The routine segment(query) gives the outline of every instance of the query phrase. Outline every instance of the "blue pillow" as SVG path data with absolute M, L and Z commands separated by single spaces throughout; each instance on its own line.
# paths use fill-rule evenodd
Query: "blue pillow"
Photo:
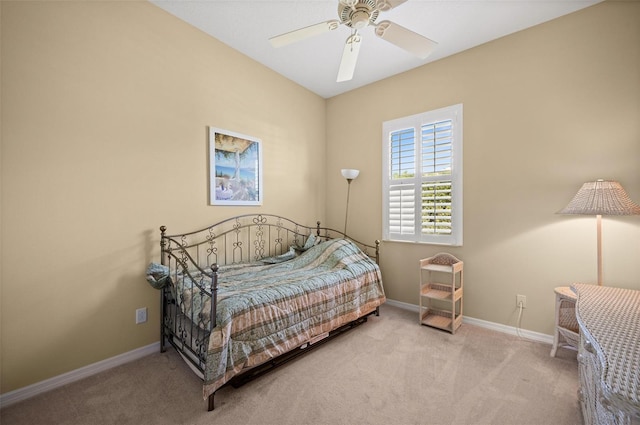
M 156 289 L 161 289 L 168 284 L 170 285 L 172 283 L 169 274 L 169 267 L 156 263 L 150 263 L 147 269 L 146 274 L 146 279 L 151 286 Z
M 318 241 L 318 237 L 314 234 L 310 234 L 307 239 L 304 245 L 302 246 L 295 245 L 291 247 L 296 250 L 296 251 L 303 252 L 309 249 L 315 245 Z

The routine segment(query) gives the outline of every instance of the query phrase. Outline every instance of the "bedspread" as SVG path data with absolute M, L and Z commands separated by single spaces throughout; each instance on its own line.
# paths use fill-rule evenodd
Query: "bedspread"
M 219 276 L 219 286 L 216 319 L 217 326 L 212 330 L 209 341 L 204 379 L 204 396 L 206 397 L 244 369 L 259 365 L 373 311 L 385 301 L 380 270 L 377 264 L 361 251 L 355 244 L 343 239 L 333 239 L 316 245 L 292 260 L 278 264 L 253 264 L 242 268 L 234 267 L 223 269 Z M 198 314 L 206 315 L 206 307 Z

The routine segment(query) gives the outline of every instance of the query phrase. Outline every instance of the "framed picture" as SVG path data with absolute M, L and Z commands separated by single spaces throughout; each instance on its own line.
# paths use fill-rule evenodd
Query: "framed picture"
M 209 184 L 210 192 L 209 197 L 210 205 L 262 205 L 263 197 L 262 174 L 262 145 L 261 140 L 252 137 L 221 129 L 209 127 Z

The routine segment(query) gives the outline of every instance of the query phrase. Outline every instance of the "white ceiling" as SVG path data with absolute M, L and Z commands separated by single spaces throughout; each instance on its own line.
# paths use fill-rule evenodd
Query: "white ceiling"
M 282 1 L 260 0 L 149 0 L 154 4 L 226 44 L 323 97 L 328 98 L 411 69 L 592 5 L 603 0 L 410 0 L 387 12 L 381 12 L 376 22 L 390 20 L 439 43 L 436 49 L 428 58 L 422 60 L 376 36 L 370 26 L 361 31 L 363 39 L 354 76 L 351 81 L 336 83 L 336 78 L 344 43 L 351 29 L 341 25 L 337 30 L 276 49 L 267 41 L 270 37 L 332 19 L 338 19 L 337 10 L 338 0 L 296 0 Z

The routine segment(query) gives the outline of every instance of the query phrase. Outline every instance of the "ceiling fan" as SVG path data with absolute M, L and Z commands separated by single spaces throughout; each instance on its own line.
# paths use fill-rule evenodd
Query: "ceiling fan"
M 269 40 L 274 47 L 280 47 L 337 29 L 340 25 L 344 25 L 352 29 L 352 33 L 346 40 L 338 73 L 337 82 L 352 80 L 362 39 L 359 31 L 368 26 L 374 27 L 374 31 L 377 36 L 413 54 L 422 59 L 426 58 L 432 51 L 437 43 L 404 27 L 386 20 L 376 23 L 379 13 L 387 11 L 402 4 L 408 0 L 339 0 L 338 9 L 339 20 L 333 19 L 272 37 Z

